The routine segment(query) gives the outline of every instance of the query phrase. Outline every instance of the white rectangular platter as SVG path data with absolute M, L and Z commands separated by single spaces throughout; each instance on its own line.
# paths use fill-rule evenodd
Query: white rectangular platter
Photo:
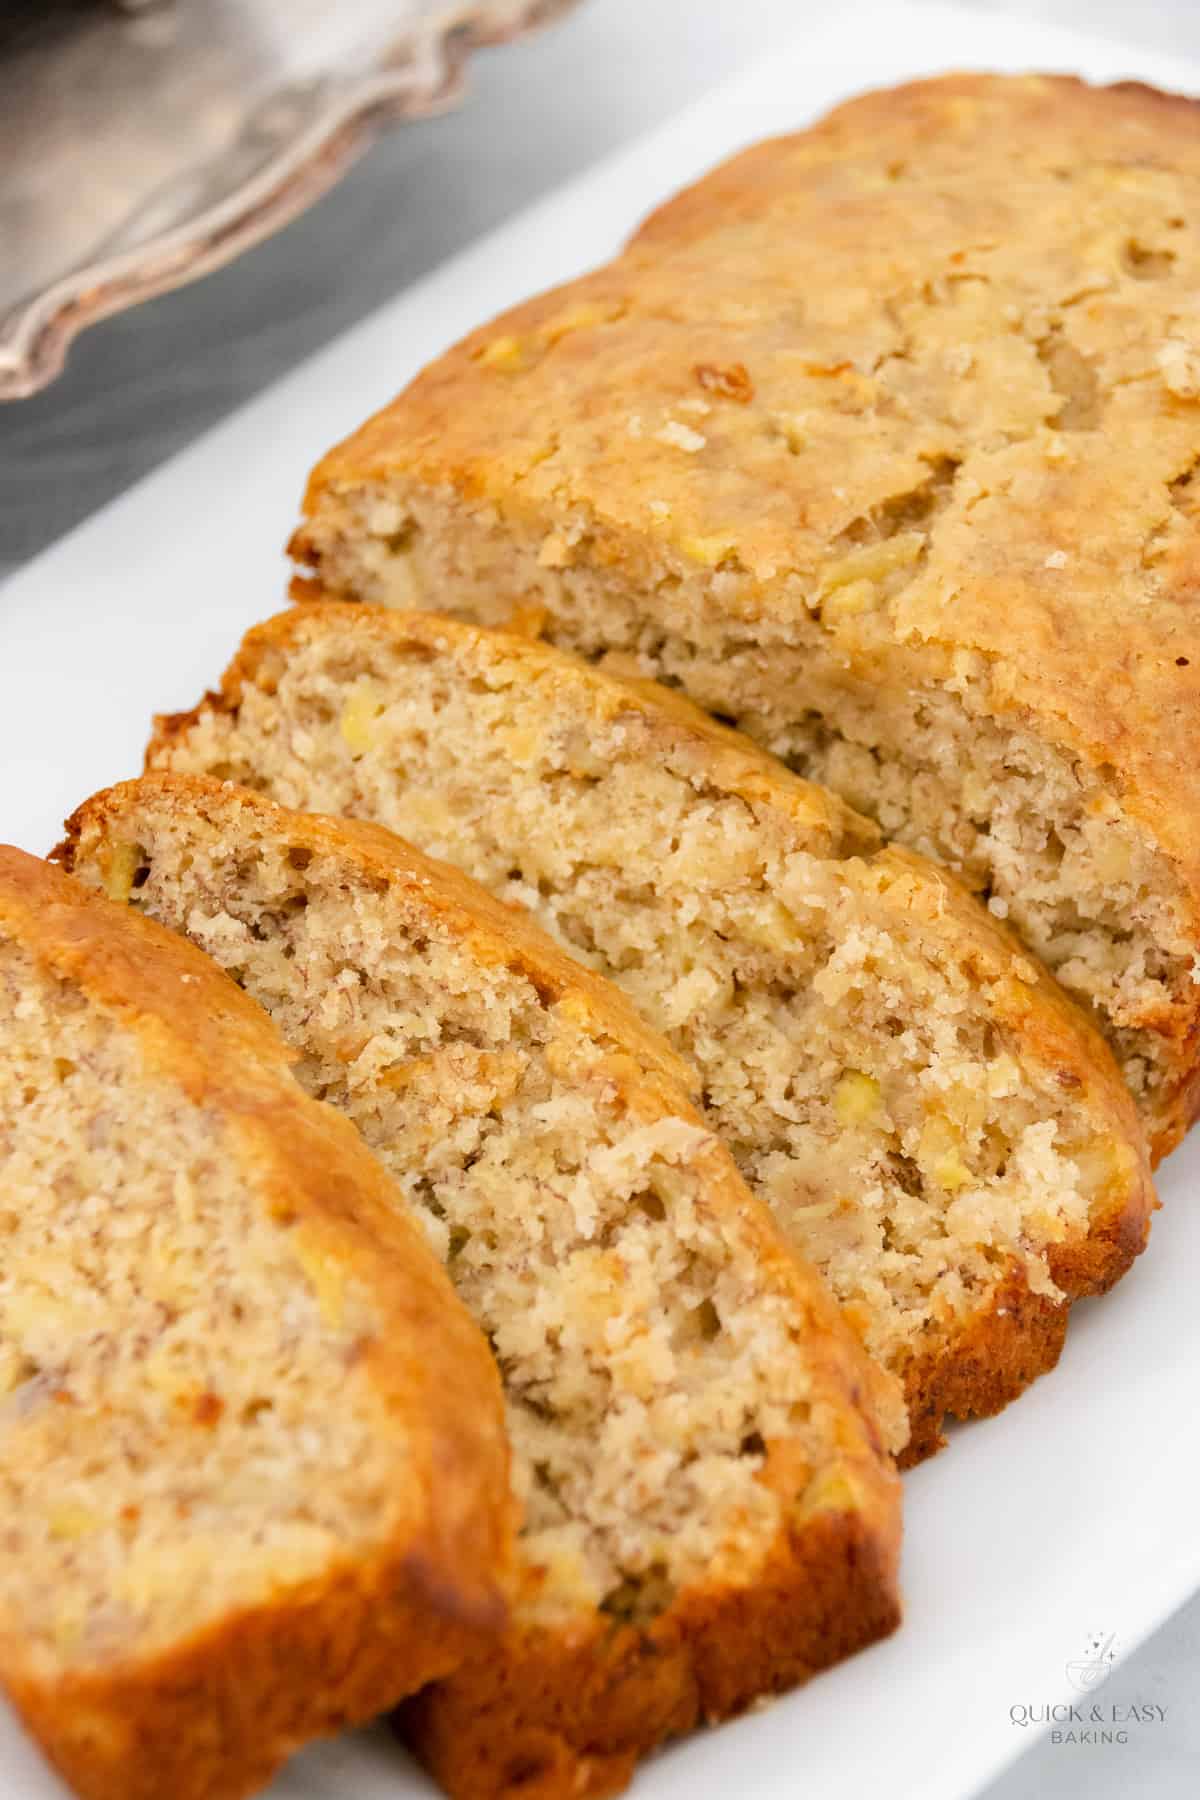
M 1009 19 L 968 15 L 948 6 L 848 5 L 818 19 L 793 45 L 573 183 L 409 291 L 42 556 L 0 593 L 0 836 L 41 852 L 54 843 L 62 816 L 95 787 L 137 771 L 151 711 L 191 705 L 222 670 L 245 627 L 284 604 L 283 553 L 309 464 L 452 339 L 517 298 L 602 260 L 653 204 L 735 147 L 764 134 L 798 127 L 853 91 L 953 67 L 1062 69 L 1101 79 L 1131 76 L 1200 93 L 1200 69 Z M 875 1791 L 930 1800 L 966 1800 L 1031 1742 L 1009 1709 L 1057 1702 L 1070 1695 L 1066 1668 L 1098 1631 L 1127 1653 L 1200 1585 L 1195 1493 L 1200 1489 L 1200 1315 L 1188 1271 L 1200 1267 L 1200 1135 L 1162 1171 L 1163 1208 L 1143 1262 L 1110 1299 L 1079 1309 L 1060 1368 L 1001 1418 L 957 1432 L 948 1452 L 907 1479 L 906 1624 L 897 1637 L 760 1713 L 672 1748 L 646 1765 L 635 1783 L 640 1800 L 724 1800 L 735 1792 L 767 1800 L 858 1800 Z M 383 1730 L 309 1751 L 276 1782 L 272 1800 L 402 1800 L 432 1791 Z M 63 1793 L 0 1704 L 0 1794 L 7 1800 L 60 1800 Z

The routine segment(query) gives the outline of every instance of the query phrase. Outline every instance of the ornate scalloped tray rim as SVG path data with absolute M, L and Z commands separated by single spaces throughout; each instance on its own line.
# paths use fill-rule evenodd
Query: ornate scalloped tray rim
M 332 186 L 386 124 L 429 116 L 457 103 L 464 93 L 466 68 L 473 51 L 512 42 L 548 24 L 575 6 L 574 0 L 483 0 L 483 4 L 458 6 L 420 25 L 392 46 L 385 65 L 337 87 L 305 131 L 248 180 L 186 222 L 124 252 L 100 256 L 30 295 L 0 320 L 0 401 L 25 398 L 49 384 L 62 371 L 72 340 L 90 324 L 218 268 L 294 219 Z

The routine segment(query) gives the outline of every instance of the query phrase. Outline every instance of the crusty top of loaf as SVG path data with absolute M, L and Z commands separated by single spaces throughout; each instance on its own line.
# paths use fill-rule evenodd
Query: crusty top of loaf
M 345 1119 L 307 1096 L 289 1073 L 293 1057 L 263 1011 L 196 947 L 147 918 L 100 898 L 54 866 L 0 845 L 0 933 L 20 944 L 37 965 L 139 1043 L 141 1067 L 177 1087 L 191 1105 L 229 1123 L 247 1181 L 260 1193 L 264 1209 L 299 1224 L 330 1265 L 363 1282 L 393 1331 L 361 1347 L 361 1365 L 381 1393 L 403 1455 L 397 1471 L 394 1516 L 380 1521 L 380 1544 L 405 1544 L 413 1582 L 428 1587 L 431 1609 L 494 1629 L 504 1617 L 499 1583 L 510 1548 L 513 1519 L 506 1499 L 508 1456 L 498 1378 L 489 1349 L 390 1181 Z
M 550 536 L 563 518 L 591 538 L 590 561 L 624 569 L 651 594 L 656 571 L 710 566 L 723 608 L 767 643 L 784 638 L 863 528 L 904 539 L 904 578 L 885 601 L 883 631 L 990 711 L 1036 716 L 1042 732 L 1106 773 L 1192 885 L 1200 885 L 1200 660 L 1193 613 L 1200 574 L 1200 326 L 1200 109 L 1132 83 L 1100 90 L 1066 78 L 958 75 L 859 98 L 808 132 L 752 147 L 656 212 L 617 261 L 476 331 L 317 467 L 305 502 L 312 515 L 326 492 L 380 480 L 444 485 Z

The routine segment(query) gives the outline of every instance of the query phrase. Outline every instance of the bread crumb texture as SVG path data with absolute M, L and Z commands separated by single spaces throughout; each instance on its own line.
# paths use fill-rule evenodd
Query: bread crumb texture
M 221 1614 L 232 1596 L 261 1601 L 277 1580 L 301 1580 L 324 1568 L 335 1546 L 373 1537 L 394 1473 L 373 1442 L 374 1410 L 333 1405 L 357 1337 L 379 1331 L 378 1309 L 330 1264 L 328 1280 L 309 1281 L 302 1237 L 281 1230 L 242 1178 L 220 1130 L 166 1081 L 146 1080 L 139 1045 L 104 1027 L 78 992 L 41 978 L 27 954 L 6 943 L 2 967 L 9 1035 L 4 1072 L 11 1104 L 6 1135 L 3 1375 L 8 1449 L 3 1464 L 4 1510 L 19 1539 L 0 1574 L 5 1609 L 47 1659 L 105 1661 L 135 1639 L 146 1648 Z M 321 1310 L 336 1284 L 340 1328 L 332 1331 Z M 245 1348 L 236 1365 L 223 1352 L 232 1340 Z M 265 1524 L 273 1548 L 267 1559 L 257 1539 Z
M 342 1121 L 304 1097 L 269 1021 L 188 945 L 18 852 L 0 850 L 0 1151 L 2 1155 L 0 1306 L 0 1677 L 52 1758 L 88 1800 L 136 1800 L 165 1792 L 189 1800 L 250 1792 L 304 1739 L 369 1716 L 456 1664 L 503 1624 L 500 1587 L 509 1525 L 499 1396 L 484 1344 L 413 1227 L 393 1218 L 403 1204 Z M 470 1394 L 474 1412 L 441 1415 Z
M 958 867 L 1103 1022 L 1162 1153 L 1196 1111 L 1200 925 L 1200 658 L 1193 597 L 1200 572 L 1200 337 L 1194 296 L 1200 283 L 1200 114 L 1191 102 L 1131 84 L 1097 90 L 1066 78 L 954 76 L 857 99 L 808 132 L 752 147 L 659 210 L 615 262 L 484 327 L 437 362 L 315 470 L 293 546 L 306 592 L 522 622 L 591 657 L 615 651 L 700 700 L 879 820 L 887 834 Z
M 1140 1128 L 1110 1055 L 1083 1017 L 953 879 L 912 854 L 880 849 L 870 824 L 665 689 L 613 678 L 553 649 L 439 617 L 333 605 L 295 609 L 250 634 L 216 699 L 160 727 L 150 764 L 255 785 L 288 805 L 375 820 L 463 868 L 615 982 L 694 1067 L 707 1115 L 792 1244 L 818 1267 L 865 1346 L 907 1392 L 917 1456 L 939 1444 L 942 1412 L 993 1410 L 1058 1353 L 1067 1300 L 1115 1281 L 1144 1241 L 1151 1194 Z M 1004 1318 L 990 1350 L 975 1335 Z
M 101 886 L 132 842 L 138 862 L 129 900 L 199 943 L 263 1004 L 300 1056 L 296 1071 L 307 1090 L 345 1111 L 404 1190 L 493 1348 L 504 1380 L 517 1495 L 526 1516 L 507 1647 L 424 1702 L 422 1744 L 453 1792 L 498 1793 L 517 1782 L 511 1770 L 536 1739 L 559 1772 L 562 1793 L 587 1789 L 594 1733 L 605 1734 L 625 1775 L 636 1750 L 810 1673 L 895 1624 L 896 1490 L 870 1416 L 871 1370 L 812 1276 L 796 1263 L 681 1090 L 679 1064 L 609 986 L 575 966 L 509 908 L 381 831 L 289 814 L 229 785 L 158 776 L 103 795 L 76 814 L 70 855 L 81 878 Z M 779 1624 L 772 1641 L 729 1656 L 769 1616 Z M 492 1719 L 483 1692 L 507 1696 Z

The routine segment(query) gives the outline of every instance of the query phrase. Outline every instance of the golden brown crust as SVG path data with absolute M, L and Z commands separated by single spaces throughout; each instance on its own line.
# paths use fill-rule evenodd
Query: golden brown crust
M 586 560 L 645 596 L 645 615 L 661 623 L 674 602 L 661 577 L 727 541 L 728 592 L 696 628 L 783 647 L 818 583 L 829 545 L 899 497 L 929 493 L 925 548 L 885 610 L 886 658 L 854 665 L 869 686 L 944 683 L 962 656 L 979 659 L 972 681 L 984 713 L 1047 744 L 1097 782 L 1161 859 L 1160 881 L 1189 946 L 1200 947 L 1200 663 L 1193 601 L 1200 574 L 1200 350 L 1193 297 L 1200 279 L 1200 108 L 1132 82 L 1098 89 L 1069 78 L 960 75 L 862 96 L 806 132 L 749 148 L 656 211 L 616 262 L 478 329 L 316 468 L 292 554 L 336 587 L 322 515 L 342 492 L 371 481 L 406 483 L 486 512 L 533 549 L 566 520 L 587 534 Z M 1199 1106 L 1200 987 L 1182 979 L 1167 1002 L 1120 1021 L 1152 1036 L 1167 1079 L 1156 1103 L 1156 1153 L 1170 1149 Z M 707 368 L 748 370 L 749 393 L 697 380 Z
M 1053 1279 L 1068 1298 L 1059 1300 L 1031 1292 L 1022 1273 L 1016 1271 L 994 1295 L 989 1306 L 937 1356 L 914 1361 L 907 1373 L 906 1388 L 912 1434 L 897 1462 L 907 1470 L 945 1446 L 945 1423 L 995 1415 L 1021 1394 L 1038 1376 L 1056 1367 L 1065 1339 L 1072 1301 L 1106 1292 L 1122 1275 L 1145 1246 L 1151 1201 L 1147 1190 L 1147 1207 L 1115 1208 L 1083 1243 L 1053 1248 L 1048 1258 Z
M 911 1427 L 910 1439 L 898 1461 L 902 1469 L 910 1468 L 946 1447 L 945 1424 L 991 1416 L 1001 1411 L 1036 1379 L 1056 1366 L 1065 1341 L 1070 1303 L 1031 1293 L 1022 1273 L 1015 1271 L 996 1293 L 985 1311 L 976 1315 L 956 1338 L 939 1352 L 914 1360 L 907 1372 L 906 1391 Z
M 92 1800 L 228 1800 L 257 1788 L 304 1739 L 363 1720 L 457 1663 L 501 1626 L 513 1525 L 500 1385 L 487 1346 L 413 1224 L 398 1210 L 395 1190 L 344 1120 L 308 1099 L 288 1074 L 291 1058 L 263 1012 L 192 945 L 17 850 L 0 847 L 0 927 L 43 966 L 140 1040 L 147 1064 L 178 1084 L 189 1102 L 222 1118 L 267 1206 L 300 1220 L 320 1245 L 369 1285 L 395 1334 L 362 1349 L 417 1472 L 413 1504 L 370 1556 L 354 1555 L 267 1606 L 250 1607 L 159 1654 L 48 1680 L 35 1674 L 0 1624 L 4 1682 L 28 1726 L 76 1789 Z
M 736 1590 L 710 1581 L 681 1591 L 651 1626 L 615 1632 L 591 1609 L 532 1637 L 519 1625 L 457 1682 L 426 1695 L 412 1727 L 436 1774 L 456 1793 L 503 1793 L 504 1754 L 526 1754 L 532 1741 L 552 1751 L 555 1774 L 546 1794 L 580 1794 L 593 1776 L 594 1730 L 604 1731 L 608 1788 L 627 1779 L 636 1754 L 698 1718 L 696 1694 L 714 1716 L 745 1706 L 759 1692 L 792 1683 L 892 1630 L 898 1622 L 899 1486 L 875 1423 L 873 1398 L 880 1376 L 853 1338 L 819 1280 L 786 1246 L 767 1211 L 749 1194 L 724 1148 L 708 1133 L 689 1158 L 707 1209 L 723 1218 L 728 1236 L 753 1249 L 759 1283 L 789 1299 L 810 1375 L 813 1403 L 837 1421 L 837 1452 L 816 1495 L 791 1441 L 769 1442 L 762 1478 L 785 1496 L 787 1517 L 767 1558 Z M 547 1004 L 564 1007 L 588 1030 L 628 1054 L 614 1061 L 612 1079 L 626 1113 L 640 1125 L 671 1117 L 702 1124 L 678 1081 L 679 1060 L 610 985 L 570 960 L 542 933 L 460 874 L 379 827 L 287 812 L 259 796 L 207 778 L 152 774 L 96 796 L 73 815 L 61 856 L 69 863 L 81 831 L 120 831 L 121 813 L 153 794 L 166 806 L 200 809 L 232 842 L 248 817 L 295 847 L 338 855 L 349 870 L 389 884 L 450 928 L 482 961 L 513 967 L 533 982 Z M 623 1675 L 615 1686 L 607 1658 L 618 1643 Z
M 405 1735 L 453 1800 L 598 1800 L 625 1787 L 640 1756 L 665 1740 L 736 1714 L 759 1696 L 784 1691 L 890 1632 L 898 1622 L 888 1563 L 881 1560 L 879 1539 L 857 1513 L 829 1510 L 796 1534 L 795 1544 L 782 1544 L 750 1593 L 727 1589 L 698 1596 L 645 1631 L 615 1624 L 571 1645 L 547 1633 L 512 1634 L 505 1661 L 465 1666 L 448 1682 L 434 1685 L 405 1705 L 399 1719 Z
M 283 1761 L 309 1741 L 365 1722 L 425 1681 L 457 1667 L 481 1639 L 476 1622 L 468 1625 L 444 1608 L 445 1588 L 430 1596 L 418 1566 L 402 1555 L 372 1571 L 369 1582 L 351 1568 L 335 1572 L 318 1593 L 288 1596 L 146 1665 L 105 1675 L 74 1675 L 51 1686 L 5 1674 L 10 1698 L 47 1757 L 84 1800 L 240 1800 L 264 1787 Z

